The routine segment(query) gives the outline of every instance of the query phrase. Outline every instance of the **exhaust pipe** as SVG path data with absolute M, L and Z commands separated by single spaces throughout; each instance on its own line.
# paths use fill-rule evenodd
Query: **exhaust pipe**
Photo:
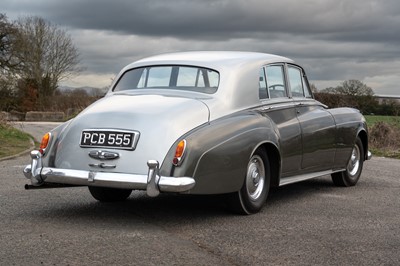
M 43 183 L 42 185 L 38 186 L 37 186 L 26 184 L 24 188 L 26 189 L 24 190 L 30 190 L 45 189 L 60 188 L 77 187 L 81 187 L 83 186 L 75 185 L 64 184 L 52 183 Z

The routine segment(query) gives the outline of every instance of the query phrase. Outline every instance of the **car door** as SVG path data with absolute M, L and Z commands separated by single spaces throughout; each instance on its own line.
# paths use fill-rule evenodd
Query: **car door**
M 313 99 L 311 95 L 306 77 L 303 70 L 299 67 L 295 65 L 288 64 L 286 68 L 287 72 L 287 77 L 290 89 L 289 93 L 293 100 L 296 110 L 297 117 L 300 123 L 302 140 L 302 161 L 301 166 L 303 173 L 320 171 L 332 169 L 334 163 L 336 135 L 336 127 L 334 119 L 331 114 L 327 111 L 323 105 Z
M 279 137 L 279 147 L 281 155 L 281 177 L 284 178 L 298 173 L 301 169 L 302 144 L 301 143 L 301 130 L 298 119 L 297 120 L 296 108 L 292 100 L 288 97 L 287 84 L 285 77 L 285 68 L 284 64 L 274 64 L 272 65 L 268 65 L 260 70 L 260 93 L 259 93 L 261 104 L 260 112 L 274 123 Z

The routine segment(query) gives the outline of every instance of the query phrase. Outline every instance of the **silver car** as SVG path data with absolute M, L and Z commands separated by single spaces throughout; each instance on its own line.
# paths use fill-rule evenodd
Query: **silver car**
M 352 186 L 356 184 L 362 172 L 363 162 L 372 156 L 368 151 L 368 133 L 365 120 L 358 110 L 347 108 L 330 109 L 314 99 L 304 69 L 287 58 L 269 54 L 246 52 L 189 52 L 166 54 L 142 59 L 127 66 L 119 73 L 106 96 L 85 109 L 75 118 L 47 133 L 43 138 L 40 149 L 31 152 L 32 163 L 24 169 L 24 174 L 32 183 L 25 188 L 72 186 L 87 186 L 93 197 L 100 201 L 119 201 L 128 198 L 132 190 L 146 190 L 148 196 L 154 197 L 162 193 L 211 194 L 226 194 L 232 209 L 243 214 L 257 213 L 264 204 L 271 186 L 280 186 L 312 178 L 330 174 L 335 185 Z

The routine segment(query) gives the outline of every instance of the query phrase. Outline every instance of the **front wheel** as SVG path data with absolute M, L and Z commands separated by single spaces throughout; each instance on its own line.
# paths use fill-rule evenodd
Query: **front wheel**
M 346 170 L 341 172 L 331 174 L 333 183 L 337 186 L 347 187 L 356 185 L 361 175 L 364 159 L 364 150 L 361 139 L 358 137 L 353 148 Z
M 97 200 L 101 202 L 110 202 L 123 201 L 127 199 L 130 195 L 132 191 L 133 190 L 127 189 L 108 188 L 104 187 L 98 187 L 88 186 L 89 190 L 92 196 Z
M 259 212 L 263 206 L 265 202 L 268 195 L 270 184 L 270 169 L 268 157 L 264 149 L 258 148 L 251 157 L 248 162 L 246 174 L 244 182 L 241 189 L 237 192 L 233 193 L 230 200 L 231 206 L 234 211 L 241 214 L 251 214 Z

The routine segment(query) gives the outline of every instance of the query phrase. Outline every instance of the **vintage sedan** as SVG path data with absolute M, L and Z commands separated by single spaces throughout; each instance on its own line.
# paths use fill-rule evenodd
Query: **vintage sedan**
M 127 66 L 119 73 L 106 96 L 85 109 L 76 117 L 44 135 L 39 149 L 31 152 L 32 163 L 24 169 L 24 174 L 32 183 L 25 188 L 72 186 L 87 186 L 93 197 L 100 201 L 118 201 L 128 198 L 132 190 L 146 190 L 148 196 L 154 197 L 162 193 L 207 194 L 226 194 L 231 206 L 239 213 L 250 214 L 258 212 L 264 204 L 271 186 L 280 186 L 330 174 L 336 186 L 354 186 L 360 178 L 364 161 L 372 157 L 368 150 L 368 133 L 365 119 L 359 111 L 351 108 L 339 108 L 331 109 L 314 99 L 303 68 L 287 58 L 269 54 L 246 52 L 216 52 L 187 52 L 167 54 L 142 59 Z

